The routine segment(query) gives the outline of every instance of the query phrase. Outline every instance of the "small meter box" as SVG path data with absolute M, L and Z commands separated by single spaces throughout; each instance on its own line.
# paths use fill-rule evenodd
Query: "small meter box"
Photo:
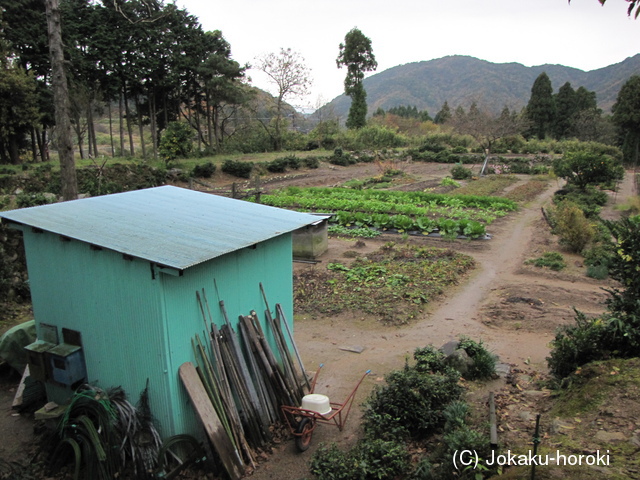
M 49 365 L 45 357 L 45 353 L 57 345 L 56 344 L 39 340 L 24 347 L 24 348 L 27 353 L 30 377 L 34 380 L 44 382 L 50 378 L 50 370 Z
M 64 343 L 62 343 L 47 351 L 47 356 L 50 361 L 51 375 L 50 379 L 56 383 L 73 388 L 86 379 L 86 367 L 82 347 Z

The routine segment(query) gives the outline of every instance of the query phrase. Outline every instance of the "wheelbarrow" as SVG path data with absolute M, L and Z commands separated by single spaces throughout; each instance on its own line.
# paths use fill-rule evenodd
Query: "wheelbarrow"
M 330 402 L 329 397 L 314 392 L 318 376 L 323 365 L 321 364 L 314 376 L 311 384 L 309 393 L 303 397 L 300 407 L 282 405 L 281 408 L 290 430 L 295 439 L 295 445 L 300 452 L 306 451 L 310 446 L 312 435 L 318 423 L 332 424 L 338 427 L 341 432 L 345 425 L 357 391 L 364 378 L 369 374 L 370 370 L 366 371 L 343 403 Z

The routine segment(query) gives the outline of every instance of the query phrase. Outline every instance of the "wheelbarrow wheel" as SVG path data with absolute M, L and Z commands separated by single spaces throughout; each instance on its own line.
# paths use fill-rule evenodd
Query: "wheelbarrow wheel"
M 314 427 L 314 422 L 311 418 L 305 417 L 300 421 L 296 430 L 295 443 L 297 448 L 300 452 L 304 452 L 309 448 L 311 441 L 313 431 Z

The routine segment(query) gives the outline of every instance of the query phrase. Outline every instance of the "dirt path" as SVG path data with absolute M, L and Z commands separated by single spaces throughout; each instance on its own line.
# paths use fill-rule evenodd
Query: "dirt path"
M 522 265 L 525 259 L 537 256 L 556 244 L 541 216 L 541 207 L 548 204 L 558 185 L 554 181 L 536 200 L 516 214 L 492 227 L 493 239 L 479 243 L 445 244 L 440 246 L 463 249 L 475 258 L 478 266 L 465 283 L 413 324 L 401 327 L 386 327 L 369 318 L 354 315 L 329 318 L 296 318 L 296 340 L 308 370 L 314 370 L 316 365 L 324 364 L 316 392 L 328 394 L 332 401 L 343 402 L 362 373 L 369 368 L 372 372 L 359 390 L 351 419 L 342 433 L 333 426 L 320 425 L 314 434 L 312 446 L 305 454 L 298 454 L 290 441 L 278 448 L 273 456 L 254 473 L 254 479 L 301 478 L 308 476 L 308 462 L 316 448 L 322 443 L 336 442 L 346 448 L 358 439 L 359 404 L 364 400 L 374 385 L 383 381 L 384 374 L 401 367 L 416 348 L 431 344 L 437 347 L 462 335 L 483 340 L 502 362 L 516 366 L 545 371 L 550 342 L 558 325 L 574 321 L 573 306 L 587 313 L 598 313 L 604 310 L 605 295 L 601 290 L 602 283 L 587 278 L 578 256 L 565 255 L 570 265 L 567 273 L 558 274 Z M 332 261 L 340 261 L 345 247 L 331 247 L 321 259 L 324 265 Z M 628 177 L 614 201 L 632 193 L 632 183 Z M 389 239 L 366 240 L 366 250 L 373 250 Z M 350 351 L 352 347 L 363 348 L 361 354 Z M 615 218 L 615 212 L 607 215 Z

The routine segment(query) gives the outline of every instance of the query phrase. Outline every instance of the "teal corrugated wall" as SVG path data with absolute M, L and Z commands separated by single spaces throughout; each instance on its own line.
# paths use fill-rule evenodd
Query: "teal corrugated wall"
M 248 314 L 254 309 L 263 322 L 265 306 L 259 287 L 260 281 L 264 285 L 271 310 L 275 315 L 275 303 L 281 303 L 289 321 L 292 317 L 292 250 L 290 233 L 261 243 L 252 248 L 246 248 L 186 270 L 181 278 L 163 274 L 162 281 L 164 286 L 170 358 L 170 369 L 174 374 L 178 388 L 171 391 L 172 401 L 179 405 L 189 403 L 186 393 L 180 384 L 177 372 L 180 365 L 186 361 L 193 361 L 191 340 L 197 332 L 203 338 L 204 324 L 195 293 L 204 288 L 214 322 L 219 326 L 225 324 L 218 304 L 221 298 L 224 302 L 229 319 L 237 333 L 238 316 Z M 177 409 L 174 424 L 177 431 L 190 432 L 198 426 L 191 409 Z
M 180 277 L 154 271 L 149 263 L 138 259 L 126 260 L 120 254 L 107 250 L 92 251 L 88 244 L 76 241 L 62 241 L 59 236 L 48 233 L 35 233 L 25 228 L 24 235 L 34 312 L 37 324 L 43 323 L 56 326 L 62 339 L 62 327 L 81 332 L 87 367 L 89 382 L 104 388 L 121 385 L 135 405 L 148 379 L 151 408 L 163 437 L 183 433 L 200 434 L 202 429 L 196 420 L 178 376 L 178 367 L 186 361 L 194 361 L 191 342 L 196 333 L 202 334 L 204 325 L 194 292 L 205 288 L 215 323 L 223 325 L 218 304 L 219 298 L 224 300 L 231 322 L 237 322 L 238 315 L 247 315 L 253 308 L 263 320 L 265 306 L 259 288 L 260 281 L 264 284 L 272 312 L 277 302 L 282 305 L 291 326 L 293 315 L 292 290 L 292 258 L 291 235 L 286 234 L 187 269 Z M 50 395 L 60 395 L 60 389 L 49 388 Z M 218 287 L 219 297 L 214 286 L 214 278 Z

